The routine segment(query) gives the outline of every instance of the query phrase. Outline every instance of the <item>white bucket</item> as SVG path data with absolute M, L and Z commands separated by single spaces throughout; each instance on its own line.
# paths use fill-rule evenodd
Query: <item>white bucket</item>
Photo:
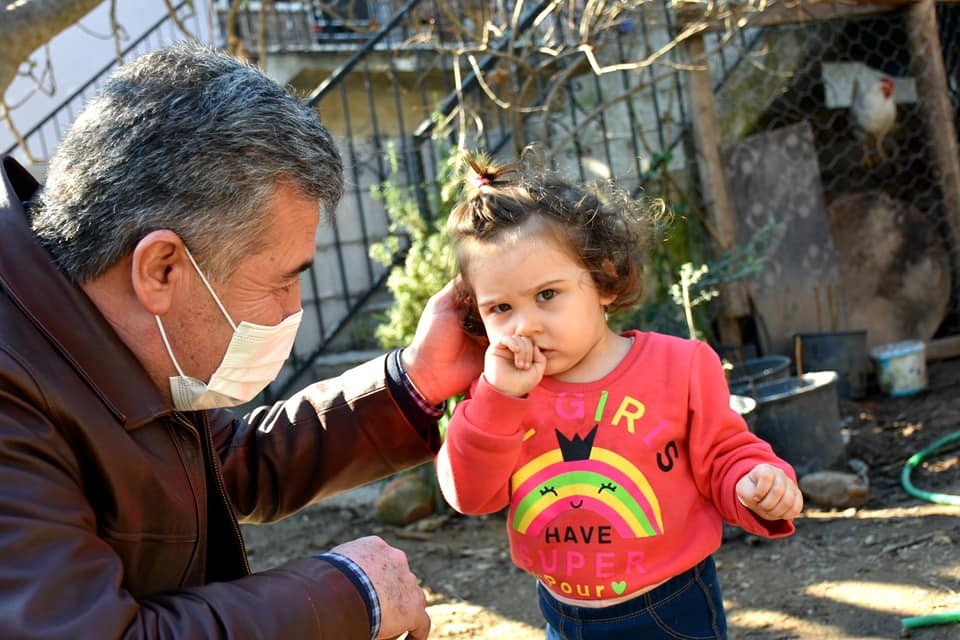
M 730 397 L 730 407 L 744 418 L 749 430 L 752 432 L 754 429 L 756 416 L 755 411 L 758 402 L 753 398 L 747 396 L 732 394 Z
M 891 396 L 901 396 L 913 394 L 924 389 L 927 385 L 925 346 L 924 342 L 920 340 L 908 340 L 899 342 L 881 345 L 871 349 L 870 353 L 876 365 L 877 381 L 881 391 Z

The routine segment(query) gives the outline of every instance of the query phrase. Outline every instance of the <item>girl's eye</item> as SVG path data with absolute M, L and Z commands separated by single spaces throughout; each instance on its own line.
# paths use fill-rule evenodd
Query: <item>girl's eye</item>
M 547 289 L 538 293 L 538 299 L 542 301 L 547 301 L 552 299 L 556 297 L 558 291 L 551 289 Z
M 510 310 L 510 305 L 505 303 L 499 303 L 501 304 L 494 305 L 491 309 L 491 313 L 503 313 Z

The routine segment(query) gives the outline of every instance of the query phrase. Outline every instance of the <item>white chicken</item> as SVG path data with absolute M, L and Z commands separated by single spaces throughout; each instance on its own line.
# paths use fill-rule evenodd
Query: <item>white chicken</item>
M 874 163 L 874 151 L 880 160 L 887 159 L 882 142 L 893 126 L 896 118 L 896 105 L 893 98 L 894 82 L 890 77 L 883 77 L 874 82 L 865 90 L 861 89 L 858 81 L 854 78 L 851 112 L 853 123 L 857 130 L 863 146 L 863 164 L 870 168 Z

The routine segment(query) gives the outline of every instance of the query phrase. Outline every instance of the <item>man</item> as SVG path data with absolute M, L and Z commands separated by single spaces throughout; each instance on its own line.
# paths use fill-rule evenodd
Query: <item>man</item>
M 318 499 L 431 459 L 438 446 L 437 406 L 479 374 L 481 353 L 456 327 L 460 317 L 449 288 L 431 300 L 411 345 L 240 419 L 225 408 L 252 400 L 274 377 L 290 350 L 300 315 L 299 274 L 311 264 L 321 209 L 332 213 L 343 190 L 340 154 L 315 113 L 256 70 L 201 45 L 185 44 L 151 53 L 119 69 L 77 119 L 52 160 L 44 190 L 13 159 L 4 159 L 0 187 L 0 635 L 11 638 L 257 638 L 304 639 L 427 638 L 430 624 L 423 594 L 402 553 L 374 536 L 346 543 L 324 554 L 251 575 L 237 521 L 268 523 Z

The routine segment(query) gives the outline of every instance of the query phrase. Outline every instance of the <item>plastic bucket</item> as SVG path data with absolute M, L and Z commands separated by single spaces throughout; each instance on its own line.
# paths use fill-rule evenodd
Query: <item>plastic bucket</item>
M 837 388 L 837 374 L 833 371 L 820 371 L 763 383 L 756 386 L 756 401 L 754 433 L 769 443 L 777 454 L 792 465 L 799 476 L 815 471 L 836 468 L 842 464 L 846 457 L 845 444 L 842 437 Z
M 903 396 L 916 393 L 924 389 L 927 385 L 927 378 L 925 348 L 925 343 L 920 340 L 909 340 L 877 346 L 869 352 L 876 365 L 878 385 L 883 392 L 891 396 Z
M 755 428 L 755 411 L 757 404 L 756 400 L 750 397 L 734 394 L 730 396 L 730 407 L 744 418 L 749 430 L 752 432 Z
M 794 347 L 798 357 L 797 367 L 799 371 L 819 371 L 832 370 L 838 373 L 837 391 L 839 396 L 847 398 L 861 398 L 865 395 L 867 387 L 867 379 L 870 363 L 867 353 L 867 330 L 849 330 L 847 331 L 800 333 L 794 334 Z
M 735 363 L 739 363 L 749 359 L 755 359 L 758 357 L 757 346 L 751 343 L 747 343 L 738 346 L 728 345 L 721 345 L 716 349 L 721 358 Z
M 729 386 L 732 394 L 754 396 L 752 387 L 766 381 L 788 377 L 791 362 L 789 357 L 778 355 L 772 355 L 758 358 L 752 358 L 734 364 L 730 372 Z

